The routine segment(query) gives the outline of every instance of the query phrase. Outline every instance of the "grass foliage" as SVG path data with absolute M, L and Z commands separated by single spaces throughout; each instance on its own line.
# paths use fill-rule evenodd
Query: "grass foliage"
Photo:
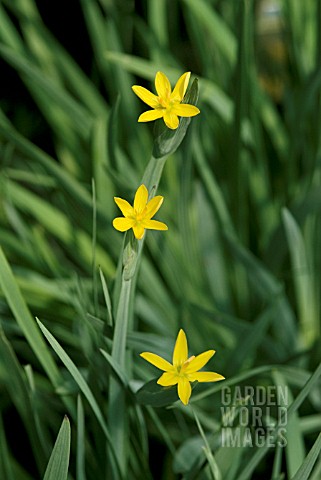
M 58 40 L 34 0 L 1 0 L 0 5 L 0 58 L 24 95 L 20 102 L 12 96 L 1 96 L 0 109 L 0 478 L 8 480 L 55 479 L 185 479 L 246 480 L 251 478 L 320 479 L 321 375 L 320 359 L 321 223 L 321 5 L 319 1 L 183 0 L 82 0 L 74 2 L 89 54 L 89 65 L 81 65 Z M 289 390 L 287 447 L 248 446 L 225 448 L 221 446 L 221 388 L 241 386 L 283 385 Z M 181 124 L 181 131 L 159 134 L 158 125 L 136 123 L 143 106 L 130 89 L 135 83 L 150 88 L 157 70 L 165 71 L 173 85 L 182 73 L 190 70 L 198 79 L 200 116 Z M 159 372 L 141 359 L 138 353 L 149 350 L 169 359 L 179 327 L 187 332 L 191 352 L 196 354 L 213 347 L 217 352 L 209 367 L 227 377 L 224 382 L 196 385 L 188 407 L 184 407 L 170 389 L 159 394 L 154 380 Z M 160 217 L 170 227 L 168 232 L 149 232 L 136 251 L 129 237 L 113 230 L 112 219 L 118 215 L 114 195 L 131 200 L 143 177 L 145 185 L 157 185 L 165 200 Z M 189 94 L 196 100 L 197 81 Z M 267 4 L 281 7 L 264 11 Z M 135 394 L 148 381 L 148 388 Z

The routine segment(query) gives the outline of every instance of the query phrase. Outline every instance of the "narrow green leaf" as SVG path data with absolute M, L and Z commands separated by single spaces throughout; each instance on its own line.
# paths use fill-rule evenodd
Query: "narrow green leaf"
M 213 454 L 210 446 L 203 429 L 201 424 L 198 418 L 195 410 L 191 407 L 194 415 L 195 420 L 201 436 L 203 440 L 205 447 L 203 447 L 205 455 L 207 459 L 209 466 L 210 471 L 214 480 L 222 480 L 222 476 L 219 468 Z
M 77 480 L 86 480 L 85 465 L 85 445 L 86 441 L 85 428 L 85 424 L 84 411 L 82 402 L 80 394 L 78 395 L 77 402 L 77 449 L 76 460 L 77 476 Z
M 107 352 L 102 349 L 100 349 L 100 351 L 111 367 L 116 375 L 123 385 L 124 387 L 128 388 L 128 380 L 125 374 L 122 370 L 120 366 L 114 358 Z
M 303 388 L 295 399 L 291 404 L 287 412 L 287 418 L 290 419 L 291 417 L 298 409 L 318 381 L 321 375 L 321 363 L 320 363 L 314 373 L 310 377 Z M 251 476 L 254 470 L 267 453 L 269 449 L 269 444 L 267 441 L 265 445 L 257 449 L 244 469 L 238 476 L 238 480 L 248 480 Z M 278 429 L 276 425 L 275 434 L 270 438 L 272 438 L 278 434 Z M 319 436 L 319 444 L 321 440 Z
M 310 474 L 315 463 L 318 458 L 319 455 L 321 450 L 321 434 L 320 432 L 315 442 L 303 463 L 302 464 L 297 472 L 292 479 L 293 480 L 309 480 L 310 478 Z
M 15 480 L 15 478 L 13 469 L 10 456 L 6 438 L 5 433 L 4 427 L 2 419 L 2 415 L 0 413 L 0 477 L 7 480 Z
M 59 372 L 47 347 L 37 328 L 36 323 L 29 310 L 25 302 L 9 265 L 1 247 L 0 248 L 0 285 L 13 314 L 31 348 L 49 377 L 54 386 L 58 386 L 60 378 Z
M 111 438 L 109 432 L 107 425 L 97 402 L 94 396 L 87 383 L 76 366 L 75 364 L 53 336 L 37 318 L 37 322 L 44 335 L 60 359 L 68 370 L 83 393 L 90 405 L 105 435 L 110 447 L 111 452 L 115 460 L 117 459 L 115 452 L 114 446 Z M 118 473 L 121 473 L 118 464 L 116 462 Z
M 40 91 L 46 94 L 50 100 L 60 106 L 64 111 L 68 112 L 72 120 L 83 135 L 87 135 L 92 124 L 92 120 L 86 109 L 85 109 L 71 97 L 68 95 L 67 91 L 62 89 L 58 84 L 54 82 L 52 78 L 45 76 L 41 70 L 16 51 L 13 51 L 12 49 L 2 45 L 0 48 L 0 55 L 12 66 L 18 70 L 18 72 L 26 75 Z
M 208 41 L 213 43 L 217 48 L 221 50 L 225 60 L 230 64 L 233 64 L 236 58 L 237 41 L 231 30 L 225 22 L 223 17 L 219 15 L 210 3 L 203 0 L 196 2 L 192 0 L 183 0 L 183 2 L 192 13 L 194 18 L 199 22 L 199 27 L 205 29 L 208 36 Z
M 304 460 L 305 457 L 304 440 L 300 426 L 298 413 L 294 412 L 291 419 L 288 420 L 286 428 L 286 435 L 287 443 L 285 449 L 288 477 L 291 478 L 295 473 Z M 293 399 L 292 394 L 282 374 L 276 371 L 272 375 L 277 386 L 281 386 L 284 392 L 287 389 L 288 403 L 292 403 Z M 288 405 L 283 405 L 282 406 L 288 408 Z
M 65 416 L 58 434 L 54 447 L 47 466 L 43 480 L 67 480 L 68 473 L 69 459 L 70 454 L 71 432 L 70 425 L 68 417 Z
M 35 413 L 32 407 L 30 395 L 25 374 L 11 345 L 6 337 L 0 323 L 0 358 L 5 368 L 6 372 L 5 385 L 10 396 L 12 403 L 16 408 L 20 415 L 28 434 L 35 461 L 40 472 L 44 469 L 43 458 L 46 451 L 45 447 L 42 443 L 37 431 L 34 417 Z
M 60 165 L 51 157 L 31 142 L 25 138 L 11 126 L 7 118 L 0 113 L 0 134 L 17 148 L 17 150 L 25 155 L 32 160 L 42 165 L 50 175 L 54 177 L 59 185 L 67 191 L 75 200 L 80 205 L 86 208 L 87 212 L 92 212 L 92 200 L 91 196 L 81 183 L 75 179 L 69 172 Z M 109 219 L 101 205 L 97 205 L 97 220 L 101 220 L 103 222 L 108 222 Z
M 9 195 L 12 200 L 13 204 L 23 211 L 33 215 L 38 221 L 42 225 L 52 234 L 62 241 L 67 244 L 71 251 L 70 253 L 77 256 L 81 255 L 88 265 L 92 264 L 93 260 L 93 242 L 88 234 L 82 230 L 74 228 L 68 217 L 60 210 L 48 202 L 16 183 L 8 180 L 7 186 Z M 114 270 L 113 263 L 107 253 L 99 245 L 95 245 L 95 257 L 98 264 L 111 276 Z
M 101 281 L 103 290 L 104 298 L 107 309 L 107 325 L 112 326 L 113 324 L 112 308 L 111 301 L 106 281 L 103 273 L 101 269 L 99 267 L 100 277 Z
M 306 347 L 310 347 L 318 336 L 320 328 L 319 324 L 320 322 L 318 308 L 317 304 L 318 300 L 315 296 L 315 286 L 313 280 L 313 269 L 308 260 L 307 253 L 303 236 L 297 223 L 289 210 L 283 209 L 282 215 L 290 252 L 294 283 L 299 314 L 301 340 Z

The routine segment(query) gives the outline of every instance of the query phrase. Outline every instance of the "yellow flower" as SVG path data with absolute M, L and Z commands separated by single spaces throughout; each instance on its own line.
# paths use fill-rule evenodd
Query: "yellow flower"
M 176 129 L 179 124 L 178 116 L 183 117 L 191 117 L 200 113 L 199 109 L 193 105 L 181 103 L 186 92 L 191 73 L 187 72 L 182 75 L 177 82 L 173 92 L 172 92 L 170 83 L 166 75 L 161 72 L 157 72 L 155 79 L 155 85 L 158 97 L 148 90 L 140 86 L 133 86 L 132 88 L 135 94 L 148 105 L 153 108 L 153 110 L 149 110 L 140 115 L 138 122 L 149 122 L 163 117 L 166 126 L 171 129 Z
M 204 352 L 197 356 L 192 356 L 188 358 L 188 349 L 186 336 L 182 328 L 178 334 L 173 353 L 172 364 L 161 357 L 153 353 L 145 352 L 140 354 L 141 357 L 165 372 L 158 380 L 157 383 L 162 386 L 167 386 L 178 385 L 178 395 L 183 404 L 187 405 L 191 394 L 191 387 L 190 382 L 198 381 L 199 382 L 213 382 L 225 379 L 222 375 L 212 372 L 198 372 L 210 359 L 214 355 L 215 351 L 211 350 Z
M 154 216 L 161 206 L 163 202 L 163 196 L 156 196 L 148 202 L 148 189 L 142 184 L 137 190 L 135 195 L 133 207 L 125 200 L 118 197 L 114 197 L 115 202 L 120 209 L 124 216 L 125 217 L 118 217 L 113 220 L 113 225 L 116 230 L 123 232 L 132 228 L 135 236 L 138 240 L 143 238 L 145 229 L 168 230 L 167 225 L 161 222 L 150 219 Z

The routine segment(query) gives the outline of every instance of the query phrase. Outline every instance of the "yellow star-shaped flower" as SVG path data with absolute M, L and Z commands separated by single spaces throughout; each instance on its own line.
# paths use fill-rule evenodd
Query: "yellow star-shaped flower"
M 118 217 L 113 220 L 113 225 L 116 230 L 123 232 L 132 228 L 135 236 L 138 240 L 143 238 L 145 229 L 168 230 L 167 225 L 159 221 L 151 220 L 163 203 L 163 196 L 156 196 L 149 201 L 148 200 L 148 191 L 145 185 L 142 184 L 137 190 L 135 195 L 133 207 L 125 200 L 118 197 L 114 197 L 115 202 L 120 209 L 124 216 L 125 217 Z
M 157 96 L 145 88 L 140 86 L 133 86 L 132 89 L 137 96 L 148 105 L 153 108 L 153 110 L 149 110 L 140 115 L 138 122 L 147 122 L 162 118 L 169 129 L 176 129 L 179 124 L 178 116 L 183 117 L 191 117 L 200 113 L 199 109 L 193 105 L 181 103 L 186 92 L 191 73 L 187 72 L 182 75 L 177 82 L 173 91 L 172 92 L 170 83 L 166 75 L 161 72 L 157 72 L 155 79 L 155 85 L 157 93 Z
M 158 355 L 153 353 L 145 352 L 141 353 L 140 356 L 164 372 L 157 382 L 160 386 L 167 386 L 178 385 L 178 396 L 184 405 L 188 404 L 191 394 L 191 387 L 190 382 L 198 381 L 199 382 L 214 382 L 225 379 L 222 375 L 212 372 L 199 372 L 200 369 L 206 365 L 215 352 L 214 350 L 209 350 L 197 356 L 192 356 L 188 358 L 188 348 L 186 336 L 182 328 L 178 334 L 173 353 L 172 364 Z

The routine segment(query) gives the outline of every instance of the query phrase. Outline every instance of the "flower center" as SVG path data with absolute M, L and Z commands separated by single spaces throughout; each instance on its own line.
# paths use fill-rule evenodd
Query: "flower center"
M 169 97 L 165 98 L 161 97 L 158 97 L 158 100 L 161 107 L 166 109 L 167 110 L 171 110 L 171 109 L 176 102 L 170 99 L 172 98 Z
M 139 211 L 135 210 L 135 217 L 134 215 L 135 220 L 139 223 L 144 220 L 144 219 L 146 215 L 146 208 L 145 208 L 141 211 Z
M 183 378 L 185 375 L 183 370 L 182 372 L 182 366 L 184 365 L 177 365 L 176 370 L 176 374 L 178 377 Z

